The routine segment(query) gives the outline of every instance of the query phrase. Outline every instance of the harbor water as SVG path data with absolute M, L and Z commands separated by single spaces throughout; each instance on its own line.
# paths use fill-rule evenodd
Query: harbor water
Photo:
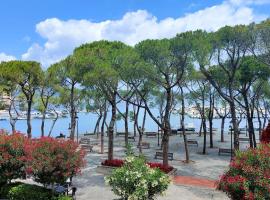
M 80 112 L 82 113 L 78 113 L 78 133 L 83 134 L 87 132 L 93 132 L 96 122 L 98 116 L 94 114 L 90 113 Z M 60 118 L 57 120 L 54 128 L 52 134 L 54 137 L 62 133 L 69 136 L 69 131 L 70 117 L 65 118 Z M 40 137 L 41 131 L 40 126 L 41 128 L 41 119 L 32 119 L 32 133 L 33 137 Z M 185 118 L 185 123 L 189 126 L 193 125 L 197 132 L 198 130 L 199 132 L 201 120 L 196 118 L 191 118 L 187 116 Z M 146 123 L 145 127 L 146 131 L 157 131 L 158 127 L 156 123 L 147 115 Z M 26 133 L 27 127 L 26 120 L 18 120 L 16 124 L 16 130 Z M 171 124 L 172 128 L 180 128 L 180 122 L 179 115 L 173 114 L 171 116 Z M 4 129 L 10 131 L 11 127 L 9 121 L 10 120 L 0 120 L 0 129 Z M 123 120 L 116 121 L 116 130 L 122 132 L 124 131 L 124 124 Z M 46 119 L 45 124 L 45 135 L 49 132 L 51 125 L 53 121 L 52 119 Z M 213 119 L 213 127 L 218 129 L 220 132 L 221 120 L 219 119 Z M 231 119 L 227 118 L 225 122 L 225 131 L 228 131 L 230 124 Z M 246 119 L 242 119 L 239 128 L 246 128 Z M 130 121 L 129 126 L 129 131 L 133 133 L 133 123 L 134 122 Z M 255 127 L 258 127 L 258 120 L 254 119 Z M 139 122 L 141 125 L 142 116 L 139 116 Z M 107 117 L 107 123 L 110 119 L 110 116 Z

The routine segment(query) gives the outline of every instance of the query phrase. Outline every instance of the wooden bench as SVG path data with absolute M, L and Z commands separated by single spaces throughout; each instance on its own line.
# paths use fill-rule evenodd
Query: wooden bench
M 150 143 L 146 142 L 142 142 L 141 145 L 142 150 L 143 149 L 149 149 L 150 147 Z M 137 146 L 138 149 L 140 146 L 138 145 Z
M 157 137 L 157 133 L 155 132 L 145 132 L 146 137 Z
M 199 134 L 194 130 L 185 130 L 185 134 L 187 135 L 194 134 Z M 180 135 L 183 135 L 183 131 L 181 130 L 179 131 Z
M 155 159 L 159 159 L 163 160 L 163 152 L 156 152 L 155 157 Z M 173 160 L 173 153 L 170 153 L 169 151 L 168 156 L 168 160 Z
M 250 141 L 249 138 L 240 138 L 239 136 L 239 142 L 249 142 Z
M 96 134 L 94 133 L 86 133 L 82 135 L 86 136 L 91 136 Z
M 234 156 L 234 150 L 225 148 L 219 148 L 218 156 L 219 155 L 223 154 L 227 154 L 231 155 L 231 152 Z
M 198 142 L 195 140 L 187 140 L 187 144 L 190 145 L 196 145 L 198 148 Z
M 120 136 L 124 137 L 126 133 L 124 132 L 116 132 L 116 136 Z
M 79 142 L 79 144 L 90 144 L 90 138 L 81 138 Z
M 82 149 L 87 152 L 93 152 L 93 146 L 89 144 L 80 144 L 81 149 Z
M 135 137 L 133 136 L 128 136 L 128 140 L 133 140 L 135 143 Z

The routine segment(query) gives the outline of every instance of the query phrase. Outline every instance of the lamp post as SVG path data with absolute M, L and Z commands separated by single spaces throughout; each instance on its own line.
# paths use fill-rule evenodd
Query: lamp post
M 231 161 L 233 157 L 233 150 L 232 137 L 232 126 L 230 124 L 229 129 L 230 127 L 231 137 Z
M 159 135 L 160 131 L 159 126 L 158 124 L 158 147 L 160 144 L 160 140 Z M 158 115 L 157 118 L 159 122 L 160 117 Z
M 77 144 L 79 139 L 78 126 L 78 112 L 75 113 L 76 116 L 75 116 L 77 128 Z

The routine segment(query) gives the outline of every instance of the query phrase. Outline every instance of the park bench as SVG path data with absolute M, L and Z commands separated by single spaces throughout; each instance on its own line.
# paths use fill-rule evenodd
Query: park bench
M 234 156 L 234 150 L 225 148 L 219 148 L 218 156 L 219 155 L 223 154 L 227 154 L 231 155 L 231 152 Z
M 187 144 L 190 145 L 196 145 L 198 148 L 198 142 L 195 140 L 193 140 L 189 139 L 188 141 L 187 139 Z
M 85 132 L 87 133 L 83 134 L 85 136 L 91 136 L 96 134 L 94 132 L 90 133 Z
M 145 132 L 146 137 L 156 137 L 157 135 L 157 133 L 155 132 Z
M 239 136 L 239 142 L 249 142 L 250 141 L 249 138 L 240 138 Z
M 135 143 L 135 137 L 133 136 L 128 136 L 128 140 L 133 140 Z
M 86 151 L 87 152 L 92 152 L 93 151 L 93 147 L 90 143 L 90 138 L 81 138 L 79 142 L 80 146 L 80 148 Z
M 120 136 L 124 137 L 126 133 L 124 132 L 116 132 L 116 136 Z
M 144 149 L 149 149 L 150 147 L 150 143 L 146 142 L 142 142 L 141 145 L 141 148 Z M 138 144 L 137 148 L 139 148 L 140 147 Z
M 162 161 L 163 157 L 163 152 L 156 152 L 155 157 L 155 159 L 161 159 Z M 173 153 L 170 153 L 169 151 L 168 156 L 168 160 L 173 160 Z
M 177 129 L 171 129 L 171 134 L 169 135 L 177 135 L 178 132 Z
M 82 137 L 79 142 L 79 144 L 90 144 L 90 138 L 88 138 Z
M 93 146 L 89 144 L 80 144 L 80 148 L 84 150 L 86 152 L 93 152 Z

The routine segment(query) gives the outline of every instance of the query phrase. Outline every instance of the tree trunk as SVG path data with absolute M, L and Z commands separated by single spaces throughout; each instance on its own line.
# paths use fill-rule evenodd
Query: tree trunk
M 215 147 L 213 145 L 213 124 L 212 120 L 213 119 L 209 120 L 209 128 L 210 142 L 210 148 L 211 148 Z
M 31 130 L 32 132 L 31 119 L 31 113 L 32 101 L 33 97 L 31 96 L 30 95 L 27 99 L 28 103 L 27 101 L 27 132 L 28 138 L 31 138 L 32 137 L 32 133 Z
M 138 116 L 140 111 L 140 107 L 138 105 L 137 111 L 133 114 L 135 115 L 134 118 L 134 124 L 135 124 L 139 134 L 139 138 L 138 142 L 139 152 L 142 153 L 142 140 L 143 132 L 141 127 L 139 127 L 138 122 Z
M 224 142 L 224 129 L 225 123 L 226 115 L 222 117 L 221 120 L 221 142 Z
M 164 166 L 168 166 L 168 159 L 169 141 L 169 135 L 171 130 L 170 125 L 170 121 L 169 116 L 171 108 L 171 102 L 172 98 L 171 93 L 171 89 L 169 88 L 167 89 L 166 90 L 166 103 L 164 119 L 163 134 L 162 142 L 163 152 L 163 164 Z
M 60 115 L 56 112 L 55 111 L 56 117 L 55 119 L 54 119 L 49 132 L 48 137 L 50 137 L 53 129 L 55 125 L 57 120 L 58 120 L 59 116 Z
M 186 159 L 186 163 L 189 163 L 189 152 L 188 148 L 186 135 L 185 132 L 185 102 L 184 98 L 183 89 L 184 88 L 180 87 L 181 93 L 181 101 L 182 105 L 181 114 L 181 124 L 183 135 L 184 144 L 185 152 Z
M 70 100 L 70 113 L 71 121 L 70 125 L 71 123 L 70 138 L 72 140 L 74 140 L 75 136 L 76 120 L 76 111 L 74 103 L 74 96 L 75 84 L 73 83 L 71 87 Z
M 96 124 L 94 130 L 94 134 L 97 134 L 98 137 L 99 128 L 100 122 L 103 116 L 101 115 L 103 114 L 99 114 L 98 118 L 96 122 Z
M 234 101 L 232 101 L 231 103 L 230 101 L 230 106 L 232 121 L 234 133 L 234 148 L 235 150 L 239 150 L 239 131 L 238 126 L 236 113 Z
M 142 125 L 142 130 L 144 133 L 145 129 L 146 116 L 147 112 L 145 108 L 144 111 L 144 113 Z
M 126 100 L 126 106 L 124 119 L 125 129 L 125 145 L 127 148 L 128 144 L 128 136 L 129 132 L 128 125 L 128 120 L 129 108 L 129 104 Z
M 104 132 L 105 124 L 107 116 L 106 103 L 105 104 L 105 108 L 104 112 L 103 119 L 101 127 L 101 154 L 105 153 L 104 152 Z
M 14 119 L 11 113 L 12 106 L 13 104 L 13 100 L 11 100 L 8 111 L 9 111 L 10 124 L 12 129 L 12 133 L 15 133 L 16 131 L 15 122 L 16 124 L 16 119 Z
M 113 160 L 113 147 L 114 131 L 114 127 L 116 119 L 116 94 L 114 91 L 114 95 L 112 100 L 110 101 L 111 105 L 111 118 L 109 126 L 108 135 L 108 160 Z
M 211 91 L 210 95 L 210 99 L 209 97 L 210 101 L 209 113 L 208 117 L 209 123 L 209 128 L 210 144 L 210 148 L 213 148 L 213 119 L 214 103 L 214 96 Z
M 256 147 L 256 141 L 257 140 L 253 141 L 254 138 L 252 137 L 255 136 L 253 122 L 253 114 L 251 114 L 250 107 L 250 105 L 247 97 L 247 93 L 246 91 L 242 91 L 242 95 L 244 100 L 244 104 L 245 104 L 244 108 L 246 112 L 246 114 L 248 125 L 249 140 L 250 144 L 250 148 Z
M 202 133 L 201 135 L 202 132 L 203 124 L 203 119 L 201 119 L 201 121 L 199 133 L 199 137 L 201 137 Z
M 261 139 L 262 125 L 261 118 L 259 108 L 259 103 L 256 107 L 256 111 L 259 125 L 259 133 Z

